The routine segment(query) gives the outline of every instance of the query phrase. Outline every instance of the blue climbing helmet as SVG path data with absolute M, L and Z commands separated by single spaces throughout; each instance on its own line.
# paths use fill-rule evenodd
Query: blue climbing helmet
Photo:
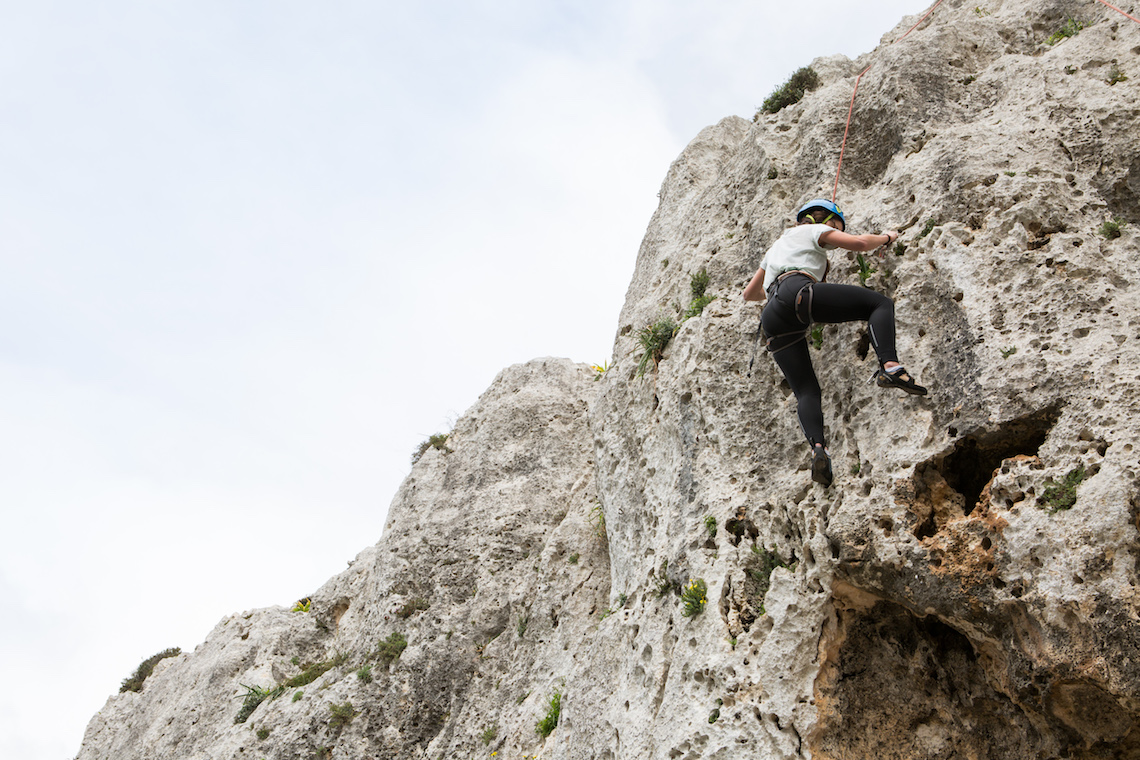
M 828 212 L 829 216 L 824 219 L 821 223 L 825 222 L 833 216 L 838 218 L 843 226 L 844 231 L 846 225 L 845 218 L 840 209 L 832 202 L 822 198 L 818 198 L 805 203 L 799 210 L 796 215 L 796 222 L 799 223 L 807 213 L 814 209 L 819 208 Z

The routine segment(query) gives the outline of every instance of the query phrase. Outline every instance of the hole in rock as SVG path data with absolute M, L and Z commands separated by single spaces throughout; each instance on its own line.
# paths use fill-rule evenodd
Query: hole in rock
M 746 508 L 742 506 L 738 508 L 735 518 L 728 519 L 725 523 L 725 528 L 731 537 L 730 539 L 734 546 L 739 546 L 741 539 L 746 537 L 751 541 L 755 541 L 758 536 L 759 531 L 755 524 L 746 515 Z
M 1118 707 L 1113 696 L 1090 683 L 1075 680 L 1042 684 L 1050 710 L 1043 713 L 1025 687 L 1016 701 L 994 687 L 997 673 L 987 658 L 979 658 L 968 636 L 932 616 L 918 618 L 902 606 L 884 601 L 865 611 L 839 611 L 838 620 L 844 636 L 822 665 L 829 678 L 820 678 L 815 696 L 820 715 L 810 748 L 814 757 L 849 758 L 1064 758 L 1131 757 L 1135 755 L 1081 751 L 1101 740 L 1099 747 L 1135 746 L 1123 737 L 1135 723 L 1135 712 Z
M 915 469 L 916 496 L 932 505 L 929 515 L 923 515 L 915 534 L 921 539 L 937 533 L 942 521 L 937 519 L 939 503 L 956 495 L 961 496 L 963 514 L 969 516 L 978 504 L 983 492 L 1003 460 L 1019 455 L 1035 456 L 1059 417 L 1062 403 L 1057 402 L 1050 406 L 1020 418 L 1005 422 L 991 429 L 979 429 L 958 440 L 950 452 L 920 464 Z
M 870 347 L 870 338 L 869 331 L 863 328 L 860 332 L 856 345 L 856 353 L 860 360 L 865 360 L 868 354 Z

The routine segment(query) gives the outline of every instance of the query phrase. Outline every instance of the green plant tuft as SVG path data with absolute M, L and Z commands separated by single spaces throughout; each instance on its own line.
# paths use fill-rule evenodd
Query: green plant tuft
M 365 665 L 356 671 L 357 679 L 366 684 L 373 682 L 372 669 L 372 665 Z
M 331 716 L 329 723 L 329 727 L 333 729 L 339 729 L 351 722 L 360 712 L 355 711 L 351 702 L 347 701 L 340 705 L 333 703 L 329 705 Z
M 396 616 L 402 619 L 406 619 L 418 612 L 427 610 L 430 606 L 427 600 L 423 598 L 418 597 L 410 600 L 395 611 Z
M 658 573 L 656 573 L 657 577 L 656 586 L 656 594 L 658 598 L 662 598 L 673 590 L 673 583 L 667 578 L 668 565 L 668 561 L 664 560 Z
M 923 229 L 918 236 L 920 239 L 930 234 L 933 230 L 937 223 L 934 218 L 930 218 L 926 221 Z
M 279 686 L 271 688 L 265 688 L 241 684 L 247 691 L 243 696 L 243 704 L 234 720 L 235 724 L 245 723 L 254 710 L 264 701 L 268 699 L 275 699 L 285 692 L 285 686 Z
M 682 316 L 682 322 L 701 314 L 706 306 L 716 298 L 705 293 L 711 280 L 706 270 L 702 268 L 697 274 L 692 275 L 690 280 L 691 300 L 688 308 Z
M 699 272 L 691 276 L 690 283 L 691 297 L 694 299 L 704 296 L 710 282 L 710 276 L 703 267 Z
M 536 733 L 545 738 L 553 732 L 558 723 L 560 715 L 561 693 L 556 690 L 551 697 L 549 703 L 549 707 L 546 716 L 537 722 L 536 729 Z
M 291 611 L 294 612 L 298 612 L 307 613 L 311 611 L 311 598 L 306 597 L 296 602 Z
M 1013 355 L 1017 353 L 1017 346 L 1006 349 L 1000 349 L 1001 354 L 1003 359 L 1006 359 Z
M 763 103 L 759 111 L 768 114 L 774 114 L 785 107 L 798 102 L 804 97 L 806 93 L 818 87 L 820 83 L 818 74 L 810 67 L 803 67 L 792 74 L 789 80 L 775 90 Z
M 907 248 L 905 244 L 900 241 L 896 243 L 894 250 L 894 254 L 899 257 L 901 257 L 905 255 Z
M 486 747 L 488 745 L 497 738 L 498 730 L 498 726 L 494 725 L 486 728 L 482 733 L 480 737 L 482 742 Z
M 707 583 L 702 579 L 690 579 L 689 583 L 682 589 L 681 599 L 683 607 L 682 615 L 686 617 L 693 617 L 702 612 L 707 602 Z
M 339 654 L 332 659 L 309 665 L 303 669 L 301 673 L 291 678 L 284 682 L 283 686 L 287 688 L 296 688 L 307 685 L 316 680 L 330 670 L 344 663 L 347 659 L 347 654 Z
M 523 638 L 527 629 L 529 620 L 529 616 L 520 615 L 517 620 L 517 633 L 519 638 Z
M 120 689 L 120 693 L 141 691 L 144 682 L 153 672 L 155 666 L 163 659 L 179 655 L 181 651 L 178 647 L 166 649 L 148 658 L 142 662 L 131 676 L 123 680 Z
M 1104 222 L 1099 229 L 1099 233 L 1108 240 L 1112 240 L 1120 237 L 1122 233 L 1121 229 L 1126 223 L 1118 217 L 1112 220 Z
M 823 325 L 820 323 L 816 323 L 812 325 L 810 333 L 810 342 L 812 347 L 816 349 L 821 349 L 823 344 Z
M 1111 86 L 1123 81 L 1127 81 L 1128 77 L 1124 73 L 1116 64 L 1111 66 L 1108 77 L 1104 81 Z
M 263 740 L 267 738 L 271 733 L 271 729 L 262 727 L 257 730 L 256 734 L 259 740 Z
M 1083 465 L 1070 471 L 1060 484 L 1050 480 L 1050 485 L 1044 489 L 1037 503 L 1039 507 L 1046 508 L 1052 513 L 1063 510 L 1069 510 L 1076 502 L 1077 497 L 1076 489 L 1084 480 L 1086 473 Z
M 594 527 L 595 534 L 603 540 L 607 540 L 606 522 L 603 508 L 601 504 L 597 503 L 591 510 L 590 515 L 590 520 Z
M 752 548 L 753 556 L 746 564 L 745 571 L 749 581 L 747 586 L 752 592 L 754 597 L 762 601 L 769 588 L 771 573 L 778 567 L 788 567 L 776 552 L 766 550 L 754 544 Z M 760 615 L 764 614 L 763 604 L 760 604 Z
M 868 280 L 872 275 L 878 271 L 876 268 L 872 267 L 870 262 L 864 257 L 862 253 L 857 254 L 858 273 L 860 284 L 865 287 Z
M 659 320 L 655 323 L 641 329 L 638 333 L 638 342 L 643 350 L 638 363 L 637 376 L 643 376 L 651 360 L 655 368 L 663 358 L 664 350 L 678 329 L 678 325 L 670 318 L 666 317 Z
M 412 465 L 416 464 L 429 449 L 432 448 L 439 450 L 446 454 L 453 451 L 446 444 L 450 434 L 434 434 L 421 444 L 413 454 L 411 459 Z
M 299 690 L 293 694 L 291 702 L 297 702 L 303 698 L 303 691 Z
M 408 642 L 405 636 L 398 632 L 394 632 L 379 643 L 376 654 L 379 660 L 385 664 L 389 664 L 398 660 L 403 651 L 406 647 Z
M 594 379 L 596 381 L 601 380 L 610 367 L 609 362 L 607 361 L 600 365 L 591 365 L 590 368 L 596 373 Z
M 692 300 L 688 308 L 682 316 L 682 322 L 700 315 L 705 307 L 717 298 L 714 296 L 702 296 Z
M 1069 18 L 1061 28 L 1050 36 L 1046 41 L 1048 45 L 1054 45 L 1067 38 L 1075 36 L 1082 30 L 1091 25 L 1078 19 Z
M 579 553 L 574 553 L 568 556 L 568 562 L 571 564 L 578 564 L 579 558 L 580 557 Z
M 711 538 L 715 538 L 718 529 L 716 517 L 708 514 L 704 519 L 705 528 Z

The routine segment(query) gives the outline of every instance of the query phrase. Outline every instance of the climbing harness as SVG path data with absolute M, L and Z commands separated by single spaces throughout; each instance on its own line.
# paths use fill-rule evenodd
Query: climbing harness
M 812 325 L 811 310 L 814 297 L 813 287 L 816 282 L 812 276 L 803 270 L 791 270 L 781 273 L 769 288 L 767 295 L 770 304 L 779 303 L 792 309 L 798 321 L 804 325 L 803 329 L 769 336 L 763 331 L 763 311 L 758 327 L 748 371 L 750 377 L 754 364 L 760 339 L 764 338 L 766 351 L 775 354 L 803 340 L 807 340 Z M 794 275 L 802 275 L 810 280 L 797 290 L 791 303 L 779 298 L 780 285 L 788 278 Z M 773 347 L 777 341 L 786 338 L 794 338 L 777 348 Z
M 803 326 L 802 330 L 796 330 L 766 337 L 765 344 L 768 353 L 777 353 L 803 340 L 807 340 L 812 324 L 811 312 L 814 295 L 813 287 L 816 280 L 802 270 L 791 270 L 781 274 L 769 289 L 768 296 L 772 304 L 781 304 L 786 307 L 791 308 L 796 318 Z M 780 297 L 780 287 L 786 279 L 794 275 L 806 276 L 809 281 L 796 290 L 791 302 Z M 777 347 L 776 343 L 786 338 L 794 338 Z

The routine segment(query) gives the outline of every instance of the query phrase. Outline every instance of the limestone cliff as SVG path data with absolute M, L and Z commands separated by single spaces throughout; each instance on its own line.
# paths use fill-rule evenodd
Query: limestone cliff
M 733 117 L 703 131 L 671 167 L 635 267 L 609 369 L 599 380 L 584 366 L 550 358 L 508 368 L 456 426 L 443 449 L 428 449 L 398 492 L 382 539 L 312 595 L 311 611 L 268 608 L 225 618 L 195 651 L 160 661 L 140 692 L 114 695 L 88 728 L 79 759 L 188 758 L 621 758 L 1128 758 L 1140 756 L 1140 461 L 1140 255 L 1140 25 L 1092 0 L 948 0 L 905 40 L 890 45 L 918 19 L 904 19 L 878 49 L 854 62 L 838 56 L 815 61 L 823 83 L 800 103 L 753 122 Z M 900 227 L 903 246 L 873 260 L 868 284 L 897 300 L 901 359 L 932 391 L 928 398 L 903 397 L 866 382 L 876 367 L 860 325 L 826 326 L 814 357 L 823 390 L 837 481 L 828 491 L 812 484 L 790 392 L 763 351 L 749 372 L 759 314 L 739 293 L 800 201 L 830 193 L 855 76 L 868 66 L 855 105 L 838 198 L 854 233 Z M 716 300 L 683 324 L 657 365 L 638 377 L 638 330 L 689 305 L 691 278 L 703 269 Z M 708 585 L 704 610 L 687 617 L 679 594 L 694 579 Z M 855 255 L 833 254 L 832 280 L 860 282 Z M 269 692 L 242 723 L 234 723 L 250 685 Z M 535 730 L 559 693 L 560 720 L 547 737 Z M 1048 43 L 1070 17 L 1086 23 L 1075 35 Z

